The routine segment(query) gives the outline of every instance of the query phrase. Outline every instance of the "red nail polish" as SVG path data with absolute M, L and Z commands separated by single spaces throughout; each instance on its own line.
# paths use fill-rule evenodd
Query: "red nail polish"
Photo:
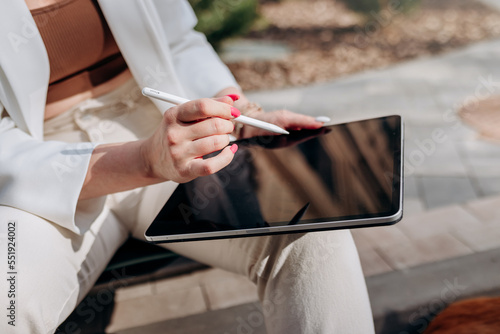
M 237 144 L 233 144 L 230 148 L 230 150 L 231 150 L 234 155 L 238 149 L 238 145 Z
M 226 95 L 228 96 L 234 101 L 239 100 L 240 96 L 236 94 L 230 94 Z
M 231 107 L 231 115 L 235 118 L 240 116 L 241 114 L 241 112 L 237 109 L 233 107 Z

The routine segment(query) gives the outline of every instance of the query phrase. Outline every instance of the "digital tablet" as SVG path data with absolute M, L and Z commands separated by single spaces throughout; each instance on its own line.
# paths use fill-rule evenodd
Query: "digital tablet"
M 403 175 L 403 124 L 400 116 L 389 116 L 329 126 L 316 130 L 293 131 L 288 135 L 275 135 L 258 137 L 237 141 L 239 148 L 230 164 L 215 174 L 198 178 L 188 183 L 179 185 L 145 233 L 146 240 L 158 243 L 255 236 L 274 234 L 356 228 L 393 224 L 402 219 Z

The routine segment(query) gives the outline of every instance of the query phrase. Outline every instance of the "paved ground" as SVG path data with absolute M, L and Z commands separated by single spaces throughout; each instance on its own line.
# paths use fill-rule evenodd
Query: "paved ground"
M 456 299 L 481 293 L 494 293 L 500 273 L 491 263 L 499 261 L 500 242 L 500 144 L 484 141 L 471 129 L 463 125 L 454 115 L 463 102 L 500 93 L 500 40 L 492 40 L 435 58 L 421 59 L 388 68 L 347 77 L 326 84 L 268 92 L 256 92 L 249 94 L 252 99 L 261 102 L 267 109 L 287 108 L 308 114 L 330 116 L 336 122 L 390 114 L 402 114 L 406 122 L 406 178 L 405 219 L 395 226 L 352 231 L 360 253 L 379 333 L 391 333 L 395 330 L 411 332 L 422 328 L 411 322 L 419 317 L 436 314 L 435 299 L 442 305 Z M 258 310 L 255 288 L 243 278 L 215 269 L 209 269 L 185 276 L 117 289 L 108 332 L 129 333 L 233 333 L 251 312 Z M 443 300 L 442 293 L 451 283 L 459 293 L 463 277 L 466 281 L 467 292 L 458 294 L 453 300 Z M 266 333 L 262 326 L 252 326 L 252 333 Z M 435 305 L 433 310 L 415 311 L 423 305 Z

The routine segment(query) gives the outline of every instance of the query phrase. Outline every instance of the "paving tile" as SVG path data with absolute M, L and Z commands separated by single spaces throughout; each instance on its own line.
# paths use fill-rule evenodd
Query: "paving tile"
M 394 76 L 392 77 L 400 82 L 412 82 L 427 85 L 438 84 L 446 81 L 454 75 L 458 75 L 456 69 L 446 63 L 442 63 L 438 57 L 431 58 L 424 58 L 419 60 L 396 65 L 391 67 L 390 70 Z
M 464 207 L 466 209 L 481 221 L 485 223 L 495 223 L 500 224 L 500 196 L 494 196 L 492 197 L 485 198 L 470 202 L 465 204 Z
M 399 114 L 404 112 L 404 116 L 411 114 L 405 111 L 413 111 L 413 114 L 418 113 L 420 111 L 409 107 L 412 106 L 412 102 L 406 95 L 405 97 L 404 91 L 398 90 L 393 90 L 392 92 L 382 95 L 377 94 L 375 95 L 366 94 L 365 96 L 366 102 L 361 110 L 384 111 Z M 352 106 L 359 106 L 359 100 L 352 100 L 351 103 Z M 431 100 L 429 103 L 433 103 Z
M 445 119 L 450 123 L 455 123 L 455 121 L 459 119 L 454 117 L 458 110 L 471 95 L 471 92 L 474 92 L 474 86 L 461 81 L 459 85 L 454 84 L 449 82 L 444 85 L 440 87 L 435 87 L 435 92 L 434 97 L 437 103 L 442 106 L 443 111 L 443 115 L 448 111 L 454 111 L 454 116 L 451 114 L 445 114 L 447 115 Z
M 454 86 L 458 83 L 462 86 L 469 87 L 470 91 L 470 95 L 475 96 L 475 88 L 480 82 L 478 77 L 483 76 L 492 75 L 493 73 L 489 72 L 490 68 L 485 68 L 481 63 L 482 61 L 486 61 L 492 58 L 492 55 L 481 49 L 480 43 L 476 43 L 479 45 L 473 45 L 462 50 L 462 52 L 457 52 L 441 58 L 441 59 L 433 58 L 443 64 L 442 60 L 445 60 L 445 66 L 455 70 L 455 77 L 443 78 L 442 84 L 450 84 Z M 456 71 L 458 67 L 460 70 Z M 491 49 L 491 43 L 490 45 L 490 51 Z
M 490 142 L 474 139 L 476 140 L 468 140 L 458 143 L 461 152 L 468 167 L 477 178 L 486 177 L 500 177 L 500 145 Z
M 437 127 L 434 133 L 434 138 L 440 138 L 441 142 L 434 141 L 432 136 L 426 137 L 421 136 L 406 141 L 405 154 L 405 171 L 408 175 L 429 176 L 467 176 L 468 171 L 453 142 L 446 133 L 445 129 Z
M 195 287 L 201 287 L 207 303 L 207 307 L 212 310 L 228 307 L 258 300 L 256 286 L 245 277 L 216 268 L 211 268 L 204 270 L 198 271 L 192 274 L 170 278 L 153 283 L 153 293 L 167 293 L 170 291 L 181 289 L 187 289 Z
M 423 212 L 426 210 L 424 202 L 421 199 L 417 198 L 410 198 L 406 197 L 405 196 L 403 205 L 404 211 L 404 213 L 403 213 L 405 217 L 410 217 Z
M 417 184 L 417 181 L 418 177 L 412 176 L 406 176 L 405 174 L 404 181 L 404 194 L 405 198 L 417 198 L 420 196 L 419 191 Z
M 428 209 L 444 206 L 457 203 L 461 203 L 478 198 L 477 194 L 469 177 L 422 177 L 421 179 L 425 204 Z
M 360 253 L 366 251 L 364 250 L 370 251 L 370 252 L 374 250 L 374 246 L 370 240 L 364 235 L 366 234 L 361 233 L 362 229 L 352 229 L 351 232 L 353 238 L 355 243 L 356 247 Z
M 359 256 L 365 278 L 366 277 L 383 273 L 388 272 L 394 270 L 374 249 L 366 249 L 362 251 L 359 251 Z
M 170 319 L 173 319 L 208 311 L 201 288 L 198 286 L 194 288 L 174 290 L 165 293 L 125 300 L 115 304 L 109 325 L 106 329 L 106 332 L 115 332 L 121 330 L 140 326 Z
M 368 248 L 375 249 L 382 244 L 390 244 L 404 242 L 408 242 L 411 240 L 399 229 L 398 224 L 389 226 L 384 226 L 369 228 L 365 228 L 353 230 L 351 232 L 356 240 L 360 243 L 367 243 L 361 247 L 364 249 Z
M 159 280 L 152 283 L 152 289 L 153 293 L 167 293 L 170 291 L 182 289 L 187 289 L 195 287 L 200 286 L 200 282 L 199 275 L 207 270 L 201 270 L 201 271 L 191 274 L 182 275 Z
M 461 151 L 467 157 L 473 159 L 485 159 L 487 160 L 492 159 L 496 162 L 500 156 L 500 145 L 496 142 L 486 140 L 482 140 L 481 137 L 474 136 L 469 138 L 464 138 L 464 140 L 458 143 Z
M 437 105 L 431 107 L 426 107 L 423 112 L 422 109 L 418 110 L 411 108 L 401 110 L 401 114 L 404 118 L 405 124 L 409 126 L 414 125 L 420 126 L 422 125 L 431 126 L 437 124 L 441 124 L 442 120 L 442 115 L 443 108 Z
M 407 97 L 407 106 L 401 108 L 400 112 L 404 119 L 405 123 L 408 127 L 415 126 L 431 126 L 435 124 L 440 124 L 442 121 L 442 107 L 433 99 L 432 94 L 424 92 L 420 94 L 416 94 Z
M 496 161 L 492 161 L 482 160 L 484 161 L 477 160 L 469 164 L 469 168 L 474 176 L 478 178 L 491 177 L 500 177 L 500 158 Z
M 230 40 L 224 42 L 218 52 L 219 55 L 225 64 L 253 60 L 280 60 L 290 55 L 292 52 L 291 48 L 285 42 L 271 41 L 259 41 L 248 39 L 241 38 Z
M 258 300 L 257 290 L 256 285 L 245 277 L 219 269 L 215 269 L 205 272 L 200 278 L 200 283 L 207 298 L 208 306 L 210 310 L 215 310 L 229 307 L 246 303 L 253 302 Z
M 118 288 L 115 292 L 115 296 L 114 299 L 115 303 L 120 302 L 126 300 L 137 298 L 145 296 L 151 296 L 153 292 L 152 285 L 150 282 L 140 284 L 127 287 Z
M 477 138 L 477 134 L 475 130 L 467 125 L 463 123 L 457 118 L 457 122 L 451 122 L 447 125 L 446 132 L 450 137 L 450 139 L 456 143 L 466 140 L 470 140 L 474 138 Z
M 500 177 L 477 177 L 473 179 L 476 183 L 479 190 L 483 196 L 490 196 L 500 194 Z
M 400 90 L 401 88 L 391 77 L 387 76 L 380 80 L 371 80 L 373 81 L 365 80 L 367 81 L 363 88 L 366 94 L 370 96 L 382 96 L 393 95 L 394 91 Z
M 461 206 L 457 205 L 452 205 L 447 207 L 435 209 L 424 213 L 409 217 L 404 217 L 403 220 L 396 225 L 407 237 L 413 240 L 426 239 L 434 235 L 445 234 L 458 229 L 479 227 L 483 225 L 479 220 Z
M 114 334 L 267 334 L 262 313 L 262 309 L 258 303 L 248 303 L 225 309 L 207 312 L 182 318 L 169 320 L 118 332 Z
M 401 242 L 393 244 L 388 244 L 380 245 L 377 250 L 379 251 L 383 259 L 392 267 L 398 269 L 404 269 L 427 263 L 429 263 L 470 254 L 474 251 L 470 248 L 450 234 L 440 234 L 431 236 L 427 238 L 418 240 L 413 240 L 409 242 Z
M 457 115 L 453 121 L 441 120 L 443 121 L 432 125 L 417 125 L 413 124 L 405 128 L 406 139 L 412 142 L 416 139 L 425 142 L 425 139 L 431 139 L 438 145 L 449 141 L 453 143 L 460 141 L 474 140 L 477 136 L 474 130 L 461 122 Z
M 465 244 L 470 248 L 476 252 L 480 252 L 497 248 L 500 248 L 500 230 L 497 226 L 493 225 L 488 225 L 477 228 L 470 228 L 457 230 L 452 232 L 454 236 Z

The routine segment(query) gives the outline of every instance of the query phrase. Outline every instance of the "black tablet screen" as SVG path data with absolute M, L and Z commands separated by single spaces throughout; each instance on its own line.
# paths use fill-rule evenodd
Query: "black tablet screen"
M 237 142 L 239 149 L 230 165 L 213 175 L 198 178 L 188 183 L 179 185 L 148 230 L 147 235 L 151 236 L 247 229 L 258 227 L 304 224 L 350 219 L 379 217 L 394 214 L 399 210 L 401 153 L 401 120 L 398 115 L 330 126 L 314 131 L 308 130 L 296 131 L 288 135 L 257 137 Z

